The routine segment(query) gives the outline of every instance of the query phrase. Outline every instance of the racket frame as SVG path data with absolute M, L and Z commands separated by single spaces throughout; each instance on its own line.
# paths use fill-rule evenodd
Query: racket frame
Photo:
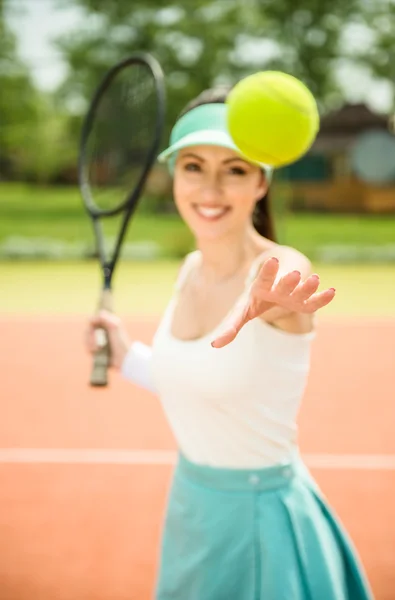
M 96 246 L 103 277 L 102 292 L 99 300 L 98 311 L 102 310 L 113 311 L 112 292 L 112 279 L 129 223 L 136 208 L 148 176 L 156 159 L 158 153 L 162 135 L 165 117 L 165 97 L 164 74 L 158 61 L 151 55 L 147 53 L 135 53 L 120 61 L 107 71 L 95 91 L 82 126 L 79 149 L 78 166 L 78 178 L 80 191 L 86 211 L 91 219 L 94 231 Z M 89 183 L 87 156 L 87 143 L 95 121 L 96 111 L 105 92 L 119 73 L 124 69 L 135 64 L 139 64 L 149 68 L 154 81 L 157 100 L 157 107 L 154 137 L 138 181 L 134 188 L 120 205 L 111 209 L 101 209 L 95 204 Z M 104 329 L 100 328 L 96 331 L 99 348 L 94 354 L 93 365 L 90 381 L 91 386 L 106 386 L 108 382 L 107 373 L 111 360 L 108 334 Z M 123 213 L 121 224 L 114 248 L 109 259 L 106 258 L 103 231 L 100 219 L 119 215 Z

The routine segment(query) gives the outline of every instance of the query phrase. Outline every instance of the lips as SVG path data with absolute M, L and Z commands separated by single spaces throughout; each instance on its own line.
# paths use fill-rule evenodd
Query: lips
M 193 207 L 196 213 L 201 217 L 207 220 L 213 221 L 218 220 L 224 216 L 224 215 L 230 211 L 230 207 L 224 206 L 207 206 L 199 204 L 194 204 Z

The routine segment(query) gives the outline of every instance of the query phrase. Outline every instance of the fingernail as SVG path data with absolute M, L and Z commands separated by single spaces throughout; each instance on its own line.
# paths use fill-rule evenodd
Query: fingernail
M 331 291 L 336 292 L 336 289 L 334 288 L 329 288 Z
M 276 261 L 274 262 L 279 263 L 279 261 L 277 257 L 272 257 L 271 260 Z
M 295 270 L 291 273 L 299 275 L 300 276 L 301 276 L 301 272 L 297 270 Z
M 319 275 L 315 273 L 310 276 L 315 278 L 318 279 L 319 279 Z

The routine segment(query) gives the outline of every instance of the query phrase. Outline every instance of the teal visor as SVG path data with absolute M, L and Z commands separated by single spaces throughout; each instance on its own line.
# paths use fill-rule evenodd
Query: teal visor
M 267 177 L 270 180 L 272 173 L 272 167 L 265 164 L 254 162 L 241 153 L 233 141 L 228 130 L 226 117 L 227 105 L 220 103 L 200 105 L 186 113 L 176 123 L 171 132 L 169 147 L 158 156 L 158 161 L 162 163 L 168 163 L 171 171 L 174 169 L 174 163 L 178 151 L 184 148 L 200 145 L 211 145 L 224 147 L 233 150 L 239 154 L 242 158 L 251 163 L 256 164 L 264 170 Z

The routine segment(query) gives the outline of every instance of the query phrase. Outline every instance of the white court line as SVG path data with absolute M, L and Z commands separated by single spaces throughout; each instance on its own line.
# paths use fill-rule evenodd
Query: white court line
M 77 464 L 113 464 L 152 465 L 160 465 L 175 464 L 177 455 L 174 451 L 150 450 L 129 450 L 107 449 L 91 449 L 87 448 L 75 449 L 39 448 L 2 448 L 0 451 L 0 463 L 54 463 Z
M 76 449 L 48 448 L 1 448 L 0 453 L 0 464 L 19 463 L 19 464 L 36 463 L 77 464 L 154 465 L 171 465 L 175 463 L 177 454 L 173 451 L 157 450 L 129 450 L 107 449 L 92 449 L 88 448 Z M 383 470 L 395 471 L 395 454 L 360 454 L 356 455 L 348 454 L 304 454 L 303 458 L 309 468 L 332 470 Z

